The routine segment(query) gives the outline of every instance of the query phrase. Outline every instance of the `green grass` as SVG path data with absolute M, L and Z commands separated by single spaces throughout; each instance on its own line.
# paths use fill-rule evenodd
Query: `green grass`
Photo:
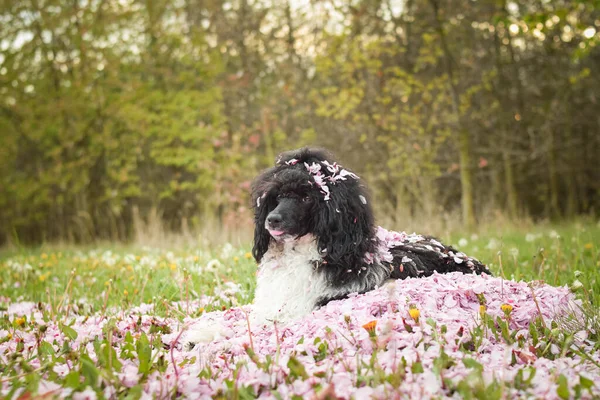
M 117 246 L 113 249 L 99 249 L 83 252 L 74 249 L 54 250 L 50 247 L 5 252 L 0 262 L 0 286 L 2 294 L 12 301 L 30 301 L 48 303 L 55 312 L 66 301 L 85 306 L 90 313 L 118 308 L 125 308 L 145 303 L 156 304 L 156 311 L 161 315 L 170 316 L 166 304 L 173 301 L 192 300 L 202 295 L 212 295 L 215 288 L 229 281 L 241 284 L 246 297 L 236 299 L 241 304 L 248 302 L 247 296 L 254 292 L 255 263 L 247 249 L 234 249 L 228 245 L 216 252 L 196 249 L 186 249 L 173 252 L 165 249 L 131 248 Z M 217 303 L 214 308 L 229 307 L 233 304 Z
M 84 299 L 96 310 L 106 307 L 135 305 L 142 303 L 185 300 L 201 294 L 212 294 L 214 286 L 230 281 L 241 284 L 249 296 L 239 302 L 248 302 L 254 288 L 256 265 L 250 254 L 249 244 L 244 248 L 234 248 L 229 245 L 216 249 L 185 248 L 176 250 L 133 247 L 118 245 L 87 251 L 70 248 L 56 249 L 49 245 L 34 249 L 5 250 L 0 253 L 0 287 L 2 294 L 13 301 L 24 300 L 58 305 L 64 297 L 75 300 Z M 540 280 L 555 286 L 575 284 L 575 288 L 594 305 L 600 305 L 600 225 L 589 222 L 554 226 L 535 226 L 529 229 L 509 229 L 499 233 L 490 232 L 473 235 L 453 234 L 442 239 L 487 264 L 495 275 L 516 280 Z M 207 272 L 208 263 L 212 263 L 214 271 Z M 154 265 L 149 274 L 146 267 L 149 263 Z M 204 273 L 197 273 L 200 268 Z
M 588 221 L 555 226 L 549 225 L 532 227 L 528 229 L 509 229 L 499 233 L 488 233 L 471 236 L 456 234 L 450 238 L 450 242 L 467 254 L 474 256 L 488 265 L 494 274 L 508 279 L 529 281 L 538 280 L 554 286 L 568 285 L 577 291 L 581 291 L 581 295 L 595 305 L 600 305 L 600 224 Z

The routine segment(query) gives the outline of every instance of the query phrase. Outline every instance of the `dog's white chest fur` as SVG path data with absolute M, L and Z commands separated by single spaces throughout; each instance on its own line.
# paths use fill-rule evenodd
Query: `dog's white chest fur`
M 261 260 L 251 315 L 251 324 L 271 324 L 275 321 L 285 323 L 311 313 L 315 307 L 319 298 L 326 296 L 332 292 L 325 280 L 324 274 L 315 270 L 315 264 L 321 260 L 315 238 L 309 234 L 297 240 L 278 243 L 274 241 Z M 223 327 L 217 322 L 204 321 L 204 323 L 192 326 L 186 334 L 184 341 L 192 346 L 197 343 L 208 343 L 223 333 Z
M 279 243 L 273 242 L 260 263 L 254 302 L 253 313 L 254 320 L 259 323 L 267 323 L 271 321 L 286 322 L 310 313 L 314 308 L 318 299 L 327 293 L 327 285 L 323 274 L 315 270 L 315 266 L 321 259 L 314 237 L 307 235 L 297 240 Z

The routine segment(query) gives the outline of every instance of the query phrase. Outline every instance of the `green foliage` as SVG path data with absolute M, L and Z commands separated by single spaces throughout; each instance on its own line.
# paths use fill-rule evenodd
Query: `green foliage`
M 482 218 L 491 210 L 500 210 L 515 218 L 521 215 L 555 218 L 598 212 L 598 171 L 594 167 L 600 147 L 597 99 L 598 44 L 597 1 L 499 2 L 443 1 L 409 2 L 399 9 L 381 1 L 318 2 L 299 7 L 261 1 L 201 2 L 195 0 L 74 3 L 57 0 L 42 2 L 2 2 L 0 12 L 0 243 L 39 243 L 58 240 L 88 242 L 98 239 L 129 240 L 155 217 L 166 231 L 186 231 L 215 221 L 234 230 L 240 218 L 248 219 L 250 205 L 247 200 L 250 180 L 263 167 L 270 165 L 279 151 L 310 144 L 331 148 L 368 180 L 381 212 L 398 221 L 418 214 L 432 219 L 444 211 L 454 211 L 462 199 L 464 214 L 476 211 Z
M 142 333 L 140 337 L 136 343 L 136 350 L 139 362 L 139 372 L 144 375 L 146 375 L 150 372 L 151 364 L 151 349 L 148 338 L 145 333 Z

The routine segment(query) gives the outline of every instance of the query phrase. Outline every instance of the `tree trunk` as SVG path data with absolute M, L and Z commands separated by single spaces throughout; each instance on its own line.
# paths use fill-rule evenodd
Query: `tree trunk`
M 460 168 L 462 217 L 463 223 L 466 229 L 472 229 L 475 225 L 475 217 L 472 184 L 471 154 L 470 133 L 463 123 L 460 113 L 460 100 L 457 86 L 454 81 L 454 71 L 452 65 L 452 57 L 447 43 L 446 36 L 439 17 L 439 5 L 437 0 L 430 0 L 434 13 L 437 31 L 440 36 L 440 40 L 444 56 L 444 65 L 448 76 L 451 93 L 452 103 L 452 109 L 456 119 L 456 126 L 458 133 L 458 141 Z
M 459 144 L 461 185 L 462 195 L 461 193 L 462 215 L 463 223 L 467 229 L 472 229 L 475 225 L 475 219 L 473 198 L 472 172 L 471 167 L 472 163 L 471 158 L 471 153 L 470 136 L 468 130 L 462 129 L 459 133 Z
M 515 187 L 514 178 L 514 172 L 511 158 L 509 152 L 507 148 L 503 148 L 502 154 L 503 158 L 504 179 L 505 187 L 505 193 L 507 201 L 507 207 L 509 214 L 510 218 L 516 218 L 518 213 L 518 206 L 517 195 Z
M 549 144 L 548 161 L 549 183 L 549 214 L 551 218 L 556 218 L 560 217 L 559 202 L 559 190 L 556 153 L 554 141 L 554 133 L 550 127 L 549 129 Z
M 514 170 L 511 155 L 512 145 L 510 141 L 510 135 L 515 131 L 519 131 L 520 127 L 519 122 L 513 120 L 513 112 L 518 114 L 522 111 L 521 104 L 522 104 L 520 82 L 510 39 L 507 45 L 510 54 L 512 71 L 512 80 L 517 86 L 517 102 L 513 101 L 510 94 L 512 81 L 506 78 L 504 67 L 502 60 L 501 51 L 502 44 L 498 33 L 499 30 L 497 26 L 494 32 L 494 42 L 496 63 L 496 67 L 498 74 L 499 86 L 495 91 L 495 95 L 499 102 L 502 108 L 499 127 L 501 131 L 502 143 L 502 147 L 501 151 L 502 157 L 504 177 L 504 190 L 502 194 L 506 199 L 505 206 L 511 218 L 516 218 L 518 211 L 518 202 L 514 179 Z M 503 16 L 507 16 L 506 5 L 504 3 L 500 11 Z M 500 92 L 501 88 L 506 94 Z M 513 110 L 516 103 L 516 110 Z

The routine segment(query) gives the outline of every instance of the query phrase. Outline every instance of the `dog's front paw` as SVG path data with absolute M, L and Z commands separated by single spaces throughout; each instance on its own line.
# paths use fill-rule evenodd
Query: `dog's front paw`
M 213 324 L 205 326 L 193 326 L 188 330 L 184 336 L 182 341 L 184 345 L 184 351 L 190 351 L 194 349 L 196 345 L 209 343 L 218 338 L 222 336 L 223 332 L 223 328 L 217 324 Z

